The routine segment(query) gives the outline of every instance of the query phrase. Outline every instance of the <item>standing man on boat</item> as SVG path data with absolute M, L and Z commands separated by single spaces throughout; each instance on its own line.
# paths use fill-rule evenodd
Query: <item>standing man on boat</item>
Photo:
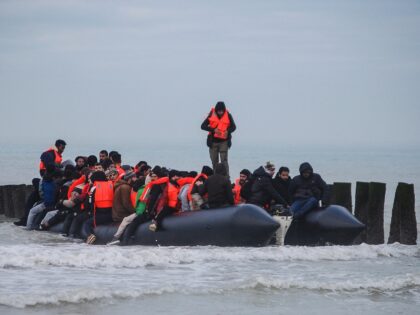
M 39 166 L 40 174 L 42 177 L 45 173 L 48 165 L 53 165 L 57 168 L 61 167 L 62 159 L 62 153 L 63 153 L 66 146 L 66 142 L 63 140 L 60 139 L 56 140 L 55 145 L 50 148 L 41 154 L 40 159 L 40 164 Z
M 226 170 L 228 178 L 229 176 L 228 151 L 231 146 L 231 134 L 236 130 L 236 126 L 232 116 L 226 108 L 224 102 L 218 102 L 214 108 L 212 108 L 208 116 L 201 125 L 201 129 L 208 132 L 207 144 L 209 148 L 210 158 L 214 169 L 219 162 L 224 163 Z

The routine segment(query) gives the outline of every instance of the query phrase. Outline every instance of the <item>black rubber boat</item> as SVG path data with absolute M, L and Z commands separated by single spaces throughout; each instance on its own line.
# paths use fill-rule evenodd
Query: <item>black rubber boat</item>
M 344 207 L 336 205 L 332 205 L 325 208 L 319 208 L 310 212 L 303 218 L 299 220 L 293 220 L 286 234 L 284 242 L 285 245 L 351 245 L 359 234 L 365 229 L 365 225 L 356 218 Z
M 219 246 L 243 246 L 256 247 L 268 245 L 281 225 L 263 209 L 257 206 L 248 204 L 219 209 L 185 212 L 163 219 L 162 230 L 156 232 L 148 231 L 149 222 L 142 224 L 137 230 L 134 238 L 130 244 L 134 245 L 185 246 L 204 246 L 208 245 Z M 284 245 L 321 245 L 330 244 L 351 245 L 353 241 L 364 228 L 363 224 L 344 208 L 339 206 L 328 206 L 330 207 L 315 210 L 299 221 L 293 221 L 285 236 Z M 97 238 L 96 244 L 105 244 L 111 241 L 119 225 L 107 225 L 95 227 L 95 234 Z M 51 232 L 62 233 L 63 224 L 59 224 L 50 228 Z M 81 237 L 87 238 L 86 234 Z

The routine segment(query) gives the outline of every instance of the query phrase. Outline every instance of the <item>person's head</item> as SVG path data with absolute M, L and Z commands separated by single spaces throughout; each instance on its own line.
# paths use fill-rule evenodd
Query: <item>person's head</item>
M 130 170 L 131 171 L 127 171 L 123 176 L 122 179 L 127 182 L 127 183 L 131 185 L 133 182 L 137 180 L 137 178 L 135 172 L 134 172 Z
M 87 159 L 87 164 L 89 168 L 94 168 L 95 166 L 98 162 L 97 157 L 94 155 L 90 155 Z
M 101 163 L 97 163 L 95 166 L 95 171 L 102 171 L 103 173 L 104 169 Z
M 214 173 L 212 168 L 208 166 L 203 166 L 202 171 L 201 169 L 201 173 L 206 175 L 209 176 L 213 175 Z
M 59 154 L 63 153 L 65 149 L 66 143 L 64 140 L 60 139 L 57 139 L 55 143 L 55 147 L 56 147 Z
M 143 166 L 144 166 L 148 165 L 146 161 L 140 161 L 136 164 L 136 168 L 139 169 Z
M 274 163 L 273 163 L 269 161 L 264 165 L 264 167 L 265 171 L 272 177 L 275 173 L 275 167 Z
M 240 172 L 239 183 L 241 185 L 242 185 L 250 178 L 251 174 L 251 173 L 248 169 L 244 169 Z
M 90 178 L 90 182 L 93 183 L 97 182 L 98 181 L 106 181 L 108 180 L 104 172 L 102 171 L 97 171 L 90 173 L 91 174 Z
M 64 169 L 63 174 L 65 178 L 70 179 L 73 177 L 73 174 L 76 170 L 75 166 L 74 166 L 70 164 L 68 165 L 66 165 Z
M 282 179 L 283 181 L 287 181 L 289 179 L 289 175 L 290 171 L 288 167 L 286 167 L 282 166 L 282 168 L 281 166 L 278 173 L 278 177 Z
M 115 181 L 118 177 L 119 174 L 117 170 L 115 169 L 108 169 L 106 172 L 107 179 L 111 181 Z
M 218 102 L 217 103 L 215 107 L 215 111 L 216 113 L 219 117 L 223 116 L 226 110 L 226 106 L 225 106 L 224 102 L 220 101 Z
M 187 177 L 191 177 L 194 178 L 199 174 L 195 171 L 191 171 L 189 172 Z
M 170 180 L 173 181 L 177 181 L 180 177 L 180 172 L 176 170 L 172 169 L 171 169 L 168 174 Z
M 147 165 L 143 165 L 138 168 L 138 174 L 141 176 L 147 176 L 151 171 L 151 166 Z
M 79 156 L 75 158 L 76 167 L 79 169 L 81 169 L 86 166 L 86 158 L 87 157 Z
M 143 177 L 141 178 L 137 178 L 137 180 L 133 182 L 132 187 L 133 191 L 137 192 L 141 187 L 145 185 L 145 178 Z
M 312 177 L 313 172 L 313 168 L 312 167 L 308 162 L 305 162 L 301 164 L 299 168 L 300 175 L 304 178 L 307 179 L 311 177 Z
M 101 161 L 101 163 L 104 169 L 105 170 L 109 169 L 112 164 L 113 166 L 113 163 L 110 158 L 105 158 L 105 159 Z
M 117 151 L 110 151 L 108 157 L 112 160 L 114 155 L 118 153 Z
M 116 152 L 116 153 L 111 156 L 110 157 L 114 164 L 116 165 L 120 165 L 122 160 L 121 155 L 122 154 L 120 154 Z
M 161 167 L 157 165 L 158 166 L 154 166 L 151 172 L 151 176 L 153 174 L 157 176 L 159 178 L 164 177 L 165 175 Z
M 107 157 L 108 159 L 108 154 L 107 150 L 101 150 L 99 153 L 99 161 L 101 162 L 105 160 Z
M 222 175 L 222 176 L 226 176 L 227 174 L 226 168 L 224 164 L 222 163 L 218 163 L 215 168 L 215 174 Z

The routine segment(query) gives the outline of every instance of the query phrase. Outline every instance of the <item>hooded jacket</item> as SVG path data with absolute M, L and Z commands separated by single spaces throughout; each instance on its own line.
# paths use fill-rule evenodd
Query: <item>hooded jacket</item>
M 131 199 L 131 192 L 132 188 L 127 182 L 121 179 L 115 183 L 114 197 L 112 211 L 112 215 L 113 221 L 117 222 L 121 222 L 125 217 L 130 215 L 134 213 L 135 209 L 132 204 Z
M 289 193 L 293 201 L 301 199 L 306 199 L 312 197 L 322 201 L 323 205 L 327 205 L 329 200 L 328 187 L 324 180 L 323 180 L 319 174 L 313 173 L 313 167 L 308 163 L 306 162 L 301 164 L 299 169 L 300 175 L 294 177 L 290 184 Z M 309 171 L 311 173 L 310 177 L 306 179 L 302 175 L 305 171 Z
M 216 167 L 215 174 L 209 177 L 208 178 L 203 185 L 199 187 L 199 194 L 203 196 L 208 193 L 208 203 L 210 208 L 216 208 L 227 205 L 227 204 L 234 205 L 234 199 L 232 191 L 232 187 L 230 182 L 226 175 L 226 169 L 224 165 L 220 163 Z
M 248 202 L 254 204 L 264 207 L 270 204 L 272 199 L 277 203 L 286 205 L 287 203 L 283 198 L 274 188 L 272 182 L 272 177 L 265 170 L 263 165 L 254 171 L 253 176 L 253 181 L 251 189 L 251 193 Z
M 275 189 L 283 198 L 289 205 L 291 204 L 291 200 L 290 196 L 289 191 L 291 180 L 291 179 L 289 176 L 287 180 L 283 180 L 283 179 L 279 177 L 279 173 L 278 172 L 273 180 L 272 179 L 273 186 Z

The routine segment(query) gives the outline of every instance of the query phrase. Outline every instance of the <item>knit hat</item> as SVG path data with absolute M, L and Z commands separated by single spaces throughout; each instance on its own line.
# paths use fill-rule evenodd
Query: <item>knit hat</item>
M 137 176 L 136 175 L 135 172 L 134 172 L 130 170 L 131 171 L 127 171 L 124 175 L 123 178 L 126 182 L 127 181 L 133 177 Z
M 209 176 L 213 175 L 214 173 L 213 174 L 213 169 L 211 167 L 207 166 L 203 166 L 201 173 L 206 175 Z
M 242 175 L 248 176 L 247 177 L 248 179 L 251 175 L 251 172 L 247 169 L 243 169 L 240 173 Z
M 224 102 L 220 101 L 218 102 L 217 103 L 215 107 L 215 111 L 217 112 L 218 111 L 223 111 L 221 110 L 225 111 L 226 110 L 226 106 L 225 106 Z

